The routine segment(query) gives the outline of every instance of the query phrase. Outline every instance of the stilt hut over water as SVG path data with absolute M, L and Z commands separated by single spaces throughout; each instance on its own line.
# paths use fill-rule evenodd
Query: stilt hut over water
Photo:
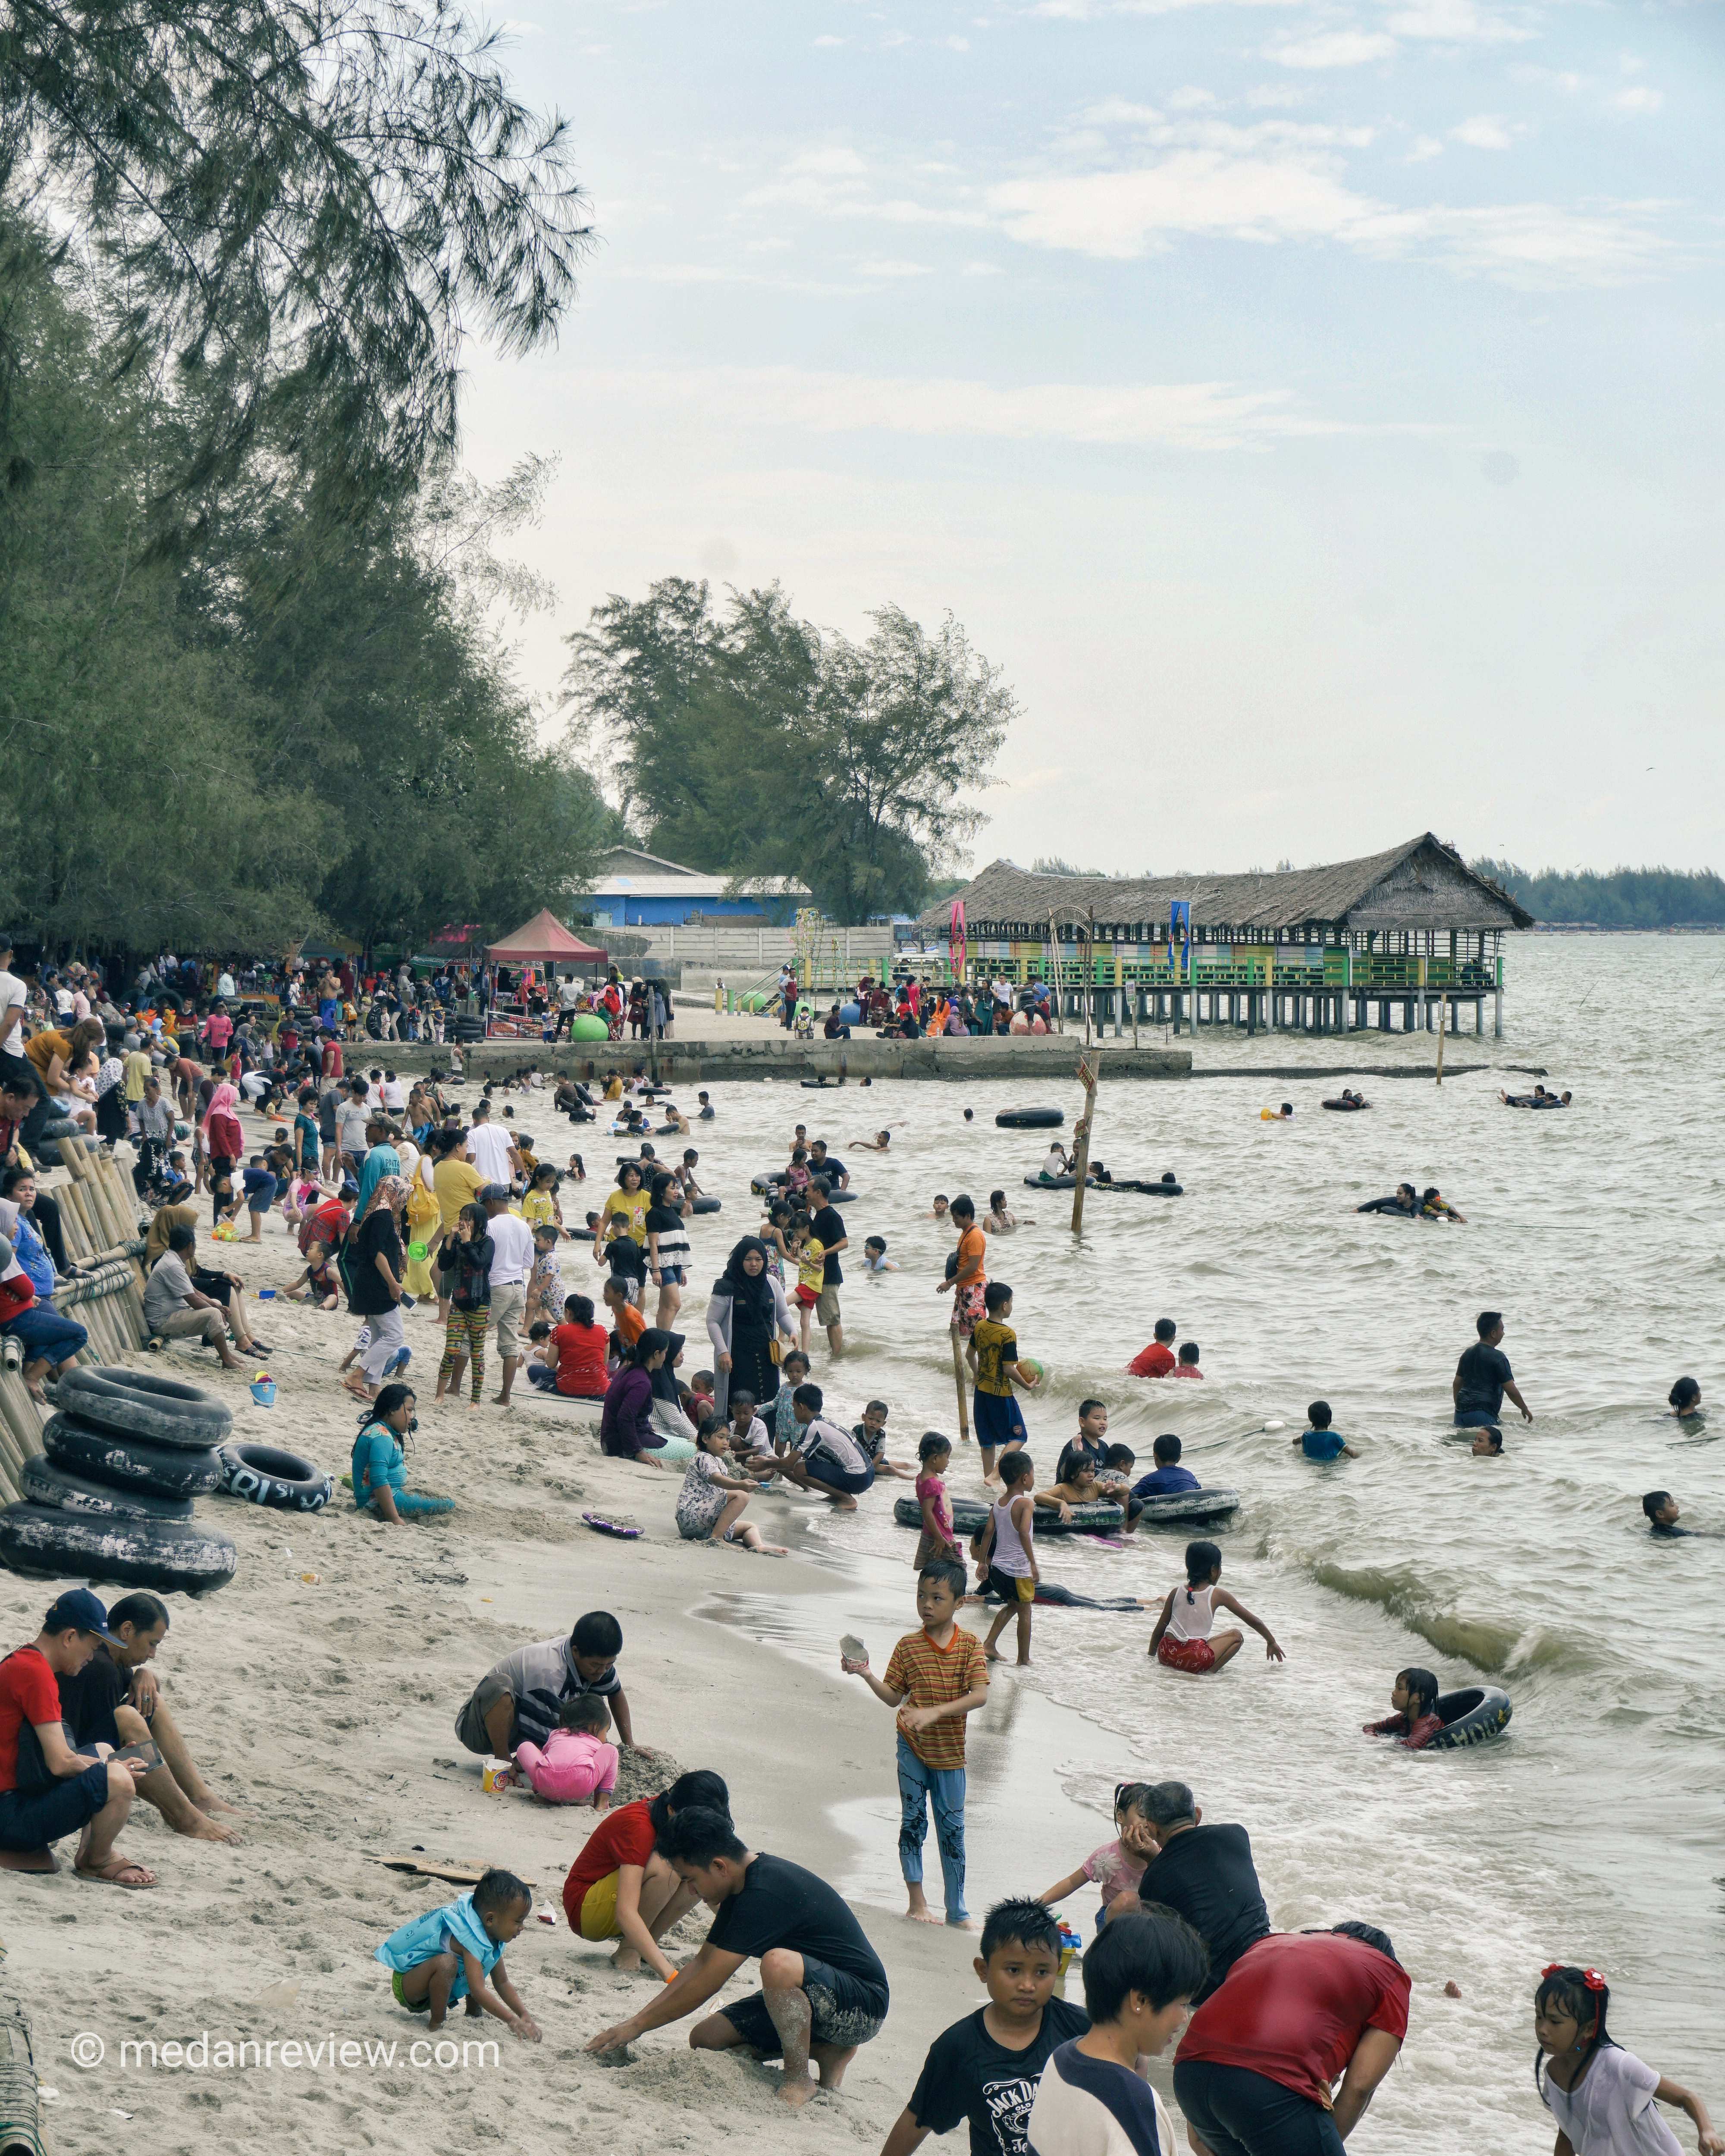
M 1492 1000 L 1495 1034 L 1502 1036 L 1503 935 L 1534 921 L 1505 890 L 1472 871 L 1453 850 L 1428 834 L 1378 855 L 1301 870 L 1128 879 L 1032 874 L 1003 859 L 992 863 L 963 891 L 920 917 L 924 935 L 968 981 L 1045 982 L 1059 991 L 1064 1012 L 1122 1030 L 1128 1021 L 1324 1031 L 1437 1029 L 1440 1003 L 1447 1003 L 1450 1029 L 1461 1030 L 1461 1012 L 1471 1005 L 1474 1033 L 1482 1033 L 1486 1000 Z

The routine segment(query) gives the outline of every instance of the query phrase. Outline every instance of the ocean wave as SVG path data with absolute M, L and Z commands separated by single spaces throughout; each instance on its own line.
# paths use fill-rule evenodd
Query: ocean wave
M 1519 1628 L 1461 1614 L 1440 1606 L 1430 1588 L 1416 1575 L 1402 1568 L 1348 1568 L 1327 1561 L 1309 1562 L 1305 1568 L 1317 1584 L 1356 1600 L 1377 1604 L 1445 1656 L 1467 1662 L 1483 1672 L 1499 1676 L 1522 1670 L 1582 1669 L 1593 1659 L 1584 1648 L 1541 1627 Z

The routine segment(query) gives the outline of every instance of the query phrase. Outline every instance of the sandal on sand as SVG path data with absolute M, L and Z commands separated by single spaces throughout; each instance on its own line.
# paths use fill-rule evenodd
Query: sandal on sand
M 75 1876 L 88 1881 L 95 1881 L 135 1891 L 155 1887 L 156 1876 L 134 1861 L 116 1856 L 100 1866 L 92 1867 L 80 1864 L 74 1866 Z

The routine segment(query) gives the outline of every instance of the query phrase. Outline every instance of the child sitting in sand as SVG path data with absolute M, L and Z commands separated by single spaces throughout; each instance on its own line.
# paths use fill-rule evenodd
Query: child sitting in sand
M 1096 1885 L 1101 1895 L 1096 1923 L 1100 1930 L 1112 1902 L 1120 1896 L 1136 1897 L 1145 1867 L 1160 1851 L 1147 1808 L 1150 1784 L 1127 1782 L 1116 1787 L 1114 1799 L 1115 1840 L 1095 1850 L 1078 1868 L 1036 1897 L 1045 1905 L 1055 1904 L 1087 1884 Z
M 1218 1587 L 1222 1563 L 1221 1551 L 1213 1542 L 1195 1540 L 1186 1548 L 1187 1584 L 1170 1591 L 1149 1643 L 1148 1654 L 1166 1667 L 1194 1674 L 1206 1674 L 1222 1668 L 1240 1651 L 1244 1635 L 1234 1628 L 1211 1638 L 1214 1612 L 1219 1608 L 1230 1611 L 1264 1638 L 1267 1659 L 1280 1661 L 1286 1658 L 1268 1628 L 1230 1593 Z
M 511 1984 L 501 1962 L 506 1945 L 518 1937 L 532 1907 L 531 1891 L 511 1872 L 493 1868 L 486 1871 L 471 1892 L 451 1903 L 424 1913 L 401 1927 L 375 1950 L 375 1958 L 391 1969 L 393 1996 L 411 2013 L 429 2012 L 429 2030 L 440 2030 L 450 2006 L 465 1999 L 470 2016 L 489 2011 L 519 2036 L 537 2043 L 542 2035 Z
M 890 1411 L 886 1403 L 876 1399 L 867 1403 L 861 1423 L 853 1426 L 852 1435 L 875 1467 L 876 1473 L 916 1481 L 921 1471 L 917 1466 L 894 1462 L 886 1455 L 886 1423 Z
M 705 1417 L 696 1436 L 696 1455 L 689 1462 L 674 1512 L 679 1533 L 684 1539 L 734 1544 L 759 1553 L 786 1556 L 785 1548 L 765 1544 L 757 1528 L 740 1520 L 756 1484 L 726 1475 L 722 1469 L 729 1453 L 729 1424 L 716 1414 Z
M 516 1779 L 527 1783 L 540 1799 L 555 1804 L 590 1803 L 595 1813 L 608 1810 L 619 1774 L 619 1754 L 614 1744 L 605 1740 L 612 1725 L 609 1708 L 603 1697 L 589 1692 L 566 1701 L 560 1710 L 558 1726 L 548 1733 L 543 1748 L 524 1738 L 514 1754 Z

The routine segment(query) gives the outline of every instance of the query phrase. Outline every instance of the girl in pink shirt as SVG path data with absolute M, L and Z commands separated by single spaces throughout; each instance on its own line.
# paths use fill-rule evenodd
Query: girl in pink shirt
M 549 1732 L 544 1748 L 524 1740 L 515 1753 L 516 1769 L 542 1800 L 559 1804 L 590 1802 L 596 1813 L 607 1811 L 618 1779 L 619 1756 L 615 1745 L 603 1740 L 612 1719 L 604 1699 L 588 1693 L 567 1702 L 562 1710 L 558 1727 Z

